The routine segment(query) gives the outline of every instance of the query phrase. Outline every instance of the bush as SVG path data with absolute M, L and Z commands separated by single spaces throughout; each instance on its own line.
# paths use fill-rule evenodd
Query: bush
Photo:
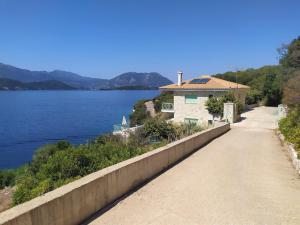
M 165 120 L 164 120 L 157 118 L 153 118 L 147 120 L 144 125 L 144 135 L 150 137 L 156 137 L 161 140 L 162 139 L 169 139 L 175 137 L 175 131 L 173 125 Z
M 223 110 L 223 105 L 221 104 L 223 104 L 220 100 L 220 99 L 216 97 L 212 97 L 207 100 L 206 104 L 205 104 L 209 113 L 213 115 L 216 114 L 222 114 Z
M 224 104 L 224 103 L 231 102 L 236 103 L 237 105 L 237 110 L 238 114 L 241 114 L 243 110 L 244 109 L 242 104 L 237 100 L 236 99 L 233 93 L 234 92 L 227 92 L 224 96 L 220 97 L 212 97 L 207 100 L 205 104 L 206 106 L 206 108 L 210 114 L 215 115 L 215 114 L 223 116 Z
M 299 105 L 298 107 L 292 108 L 289 112 L 287 117 L 280 120 L 279 125 L 279 129 L 283 135 L 284 135 L 286 140 L 294 145 L 295 148 L 298 153 L 298 158 L 300 158 L 300 110 Z
M 191 123 L 187 124 L 188 123 L 184 123 L 179 125 L 174 125 L 175 132 L 175 136 L 176 140 L 178 140 L 193 134 L 201 131 L 204 130 L 204 127 L 202 127 L 196 124 Z
M 130 116 L 130 126 L 132 127 L 137 125 L 141 125 L 150 117 L 149 113 L 148 113 L 146 108 L 145 103 L 147 100 L 139 100 L 134 106 L 134 111 Z
M 256 104 L 260 102 L 263 98 L 263 96 L 261 92 L 262 91 L 256 90 L 250 90 L 247 92 L 246 99 L 246 103 L 247 105 Z
M 284 99 L 283 97 L 284 104 L 291 106 L 296 106 L 294 105 L 300 104 L 300 70 L 298 70 L 292 73 L 292 77 L 293 78 L 289 79 L 284 88 L 284 95 L 283 93 Z
M 61 141 L 55 144 L 46 145 L 38 149 L 33 157 L 32 162 L 18 170 L 14 170 L 16 175 L 11 177 L 8 170 L 3 177 L 4 171 L 0 171 L 0 178 L 4 186 L 10 185 L 16 183 L 16 190 L 13 196 L 13 203 L 16 205 L 22 203 L 52 190 L 86 175 L 125 160 L 162 146 L 173 140 L 178 139 L 203 129 L 195 125 L 174 125 L 158 118 L 147 120 L 144 127 L 139 129 L 134 133 L 130 134 L 128 140 L 119 136 L 108 134 L 103 135 L 88 143 L 77 146 L 72 146 L 69 142 Z M 157 137 L 158 142 L 152 143 L 148 142 L 150 137 Z
M 3 189 L 5 187 L 14 185 L 16 174 L 14 170 L 3 170 L 1 171 L 0 169 L 0 189 Z
M 281 82 L 275 74 L 270 74 L 266 76 L 262 92 L 265 97 L 265 105 L 268 106 L 277 106 L 281 103 L 282 99 L 282 86 Z

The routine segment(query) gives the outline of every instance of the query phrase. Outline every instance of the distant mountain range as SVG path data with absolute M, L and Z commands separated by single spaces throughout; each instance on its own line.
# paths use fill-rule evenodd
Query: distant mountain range
M 4 78 L 0 78 L 0 90 L 72 90 L 77 89 L 64 83 L 59 81 L 53 80 L 44 81 L 36 82 L 30 82 L 26 83 L 11 79 Z
M 0 90 L 18 90 L 22 89 L 29 90 L 57 90 L 61 89 L 65 90 L 76 89 L 86 89 L 90 90 L 109 89 L 125 89 L 137 87 L 150 88 L 150 89 L 165 85 L 172 83 L 170 80 L 160 74 L 155 72 L 145 73 L 128 72 L 115 77 L 111 79 L 105 79 L 86 77 L 71 72 L 56 70 L 50 72 L 44 71 L 31 71 L 0 63 Z

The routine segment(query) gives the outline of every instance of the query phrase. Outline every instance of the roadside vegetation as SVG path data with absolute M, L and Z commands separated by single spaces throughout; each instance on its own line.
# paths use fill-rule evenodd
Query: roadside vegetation
M 300 35 L 298 38 L 293 40 L 290 44 L 284 45 L 278 49 L 280 56 L 279 65 L 273 66 L 265 66 L 258 69 L 248 69 L 243 71 L 229 72 L 213 75 L 217 77 L 234 82 L 237 80 L 239 83 L 247 85 L 251 87 L 251 90 L 247 93 L 246 102 L 247 105 L 259 103 L 269 106 L 277 106 L 282 103 L 288 106 L 288 115 L 279 122 L 279 129 L 286 139 L 288 141 L 294 145 L 295 149 L 298 153 L 298 157 L 300 160 Z M 216 99 L 211 99 L 207 104 L 208 110 L 212 113 L 219 113 L 223 110 L 220 106 L 220 101 Z
M 287 117 L 280 120 L 279 125 L 280 132 L 284 135 L 286 140 L 291 143 L 294 144 L 294 147 L 298 154 L 298 158 L 300 159 L 300 110 L 299 106 L 296 108 L 291 108 L 287 116 Z
M 293 144 L 298 154 L 298 158 L 300 159 L 300 37 L 297 39 L 293 40 L 291 44 L 284 47 L 282 51 L 282 56 L 280 62 L 283 66 L 287 68 L 291 71 L 289 75 L 290 79 L 285 83 L 283 90 L 283 103 L 288 106 L 288 113 L 287 117 L 282 119 L 279 123 L 279 129 L 284 136 L 287 141 Z
M 262 92 L 258 90 L 254 89 L 255 90 L 250 89 L 247 93 L 246 97 L 245 102 L 247 105 L 257 104 L 261 102 L 263 99 L 264 98 Z
M 46 145 L 38 149 L 33 156 L 32 161 L 19 169 L 3 171 L 0 172 L 0 180 L 1 188 L 8 186 L 15 186 L 16 189 L 13 194 L 13 204 L 16 205 L 24 202 L 48 192 L 77 179 L 96 171 L 133 157 L 144 153 L 165 145 L 170 142 L 174 141 L 204 129 L 205 128 L 190 124 L 186 124 L 176 125 L 159 118 L 150 118 L 145 121 L 144 127 L 138 129 L 135 133 L 131 133 L 127 139 L 111 134 L 102 135 L 86 144 L 82 144 L 78 146 L 74 146 L 66 141 L 61 141 L 57 143 Z

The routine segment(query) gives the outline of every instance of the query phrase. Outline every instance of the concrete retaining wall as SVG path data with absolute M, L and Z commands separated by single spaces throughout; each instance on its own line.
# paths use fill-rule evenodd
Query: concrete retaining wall
M 279 120 L 286 117 L 288 112 L 288 107 L 285 105 L 282 104 L 278 105 L 278 109 L 277 107 L 278 113 L 278 120 Z
M 299 175 L 300 175 L 300 161 L 297 156 L 297 153 L 294 148 L 293 144 L 290 143 L 285 141 L 284 135 L 279 132 L 278 130 L 278 133 L 277 133 L 280 139 L 284 146 L 287 150 L 290 158 L 293 165 L 293 166 Z
M 228 131 L 230 127 L 229 123 L 203 131 L 144 154 L 125 161 L 96 172 L 32 200 L 12 208 L 0 214 L 0 225 L 71 225 L 80 223 L 93 214 L 114 201 L 134 188 L 142 184 L 149 179 L 172 165 L 179 160 L 206 144 L 213 139 Z

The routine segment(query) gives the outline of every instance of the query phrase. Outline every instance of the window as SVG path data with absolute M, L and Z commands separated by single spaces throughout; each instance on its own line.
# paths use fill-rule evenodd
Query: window
M 209 98 L 211 98 L 215 96 L 213 94 L 209 94 Z
M 188 104 L 197 104 L 197 95 L 193 95 L 191 94 L 189 95 L 185 95 L 185 103 Z
M 184 121 L 184 123 L 189 124 L 197 124 L 198 123 L 198 119 L 192 118 L 185 118 Z

